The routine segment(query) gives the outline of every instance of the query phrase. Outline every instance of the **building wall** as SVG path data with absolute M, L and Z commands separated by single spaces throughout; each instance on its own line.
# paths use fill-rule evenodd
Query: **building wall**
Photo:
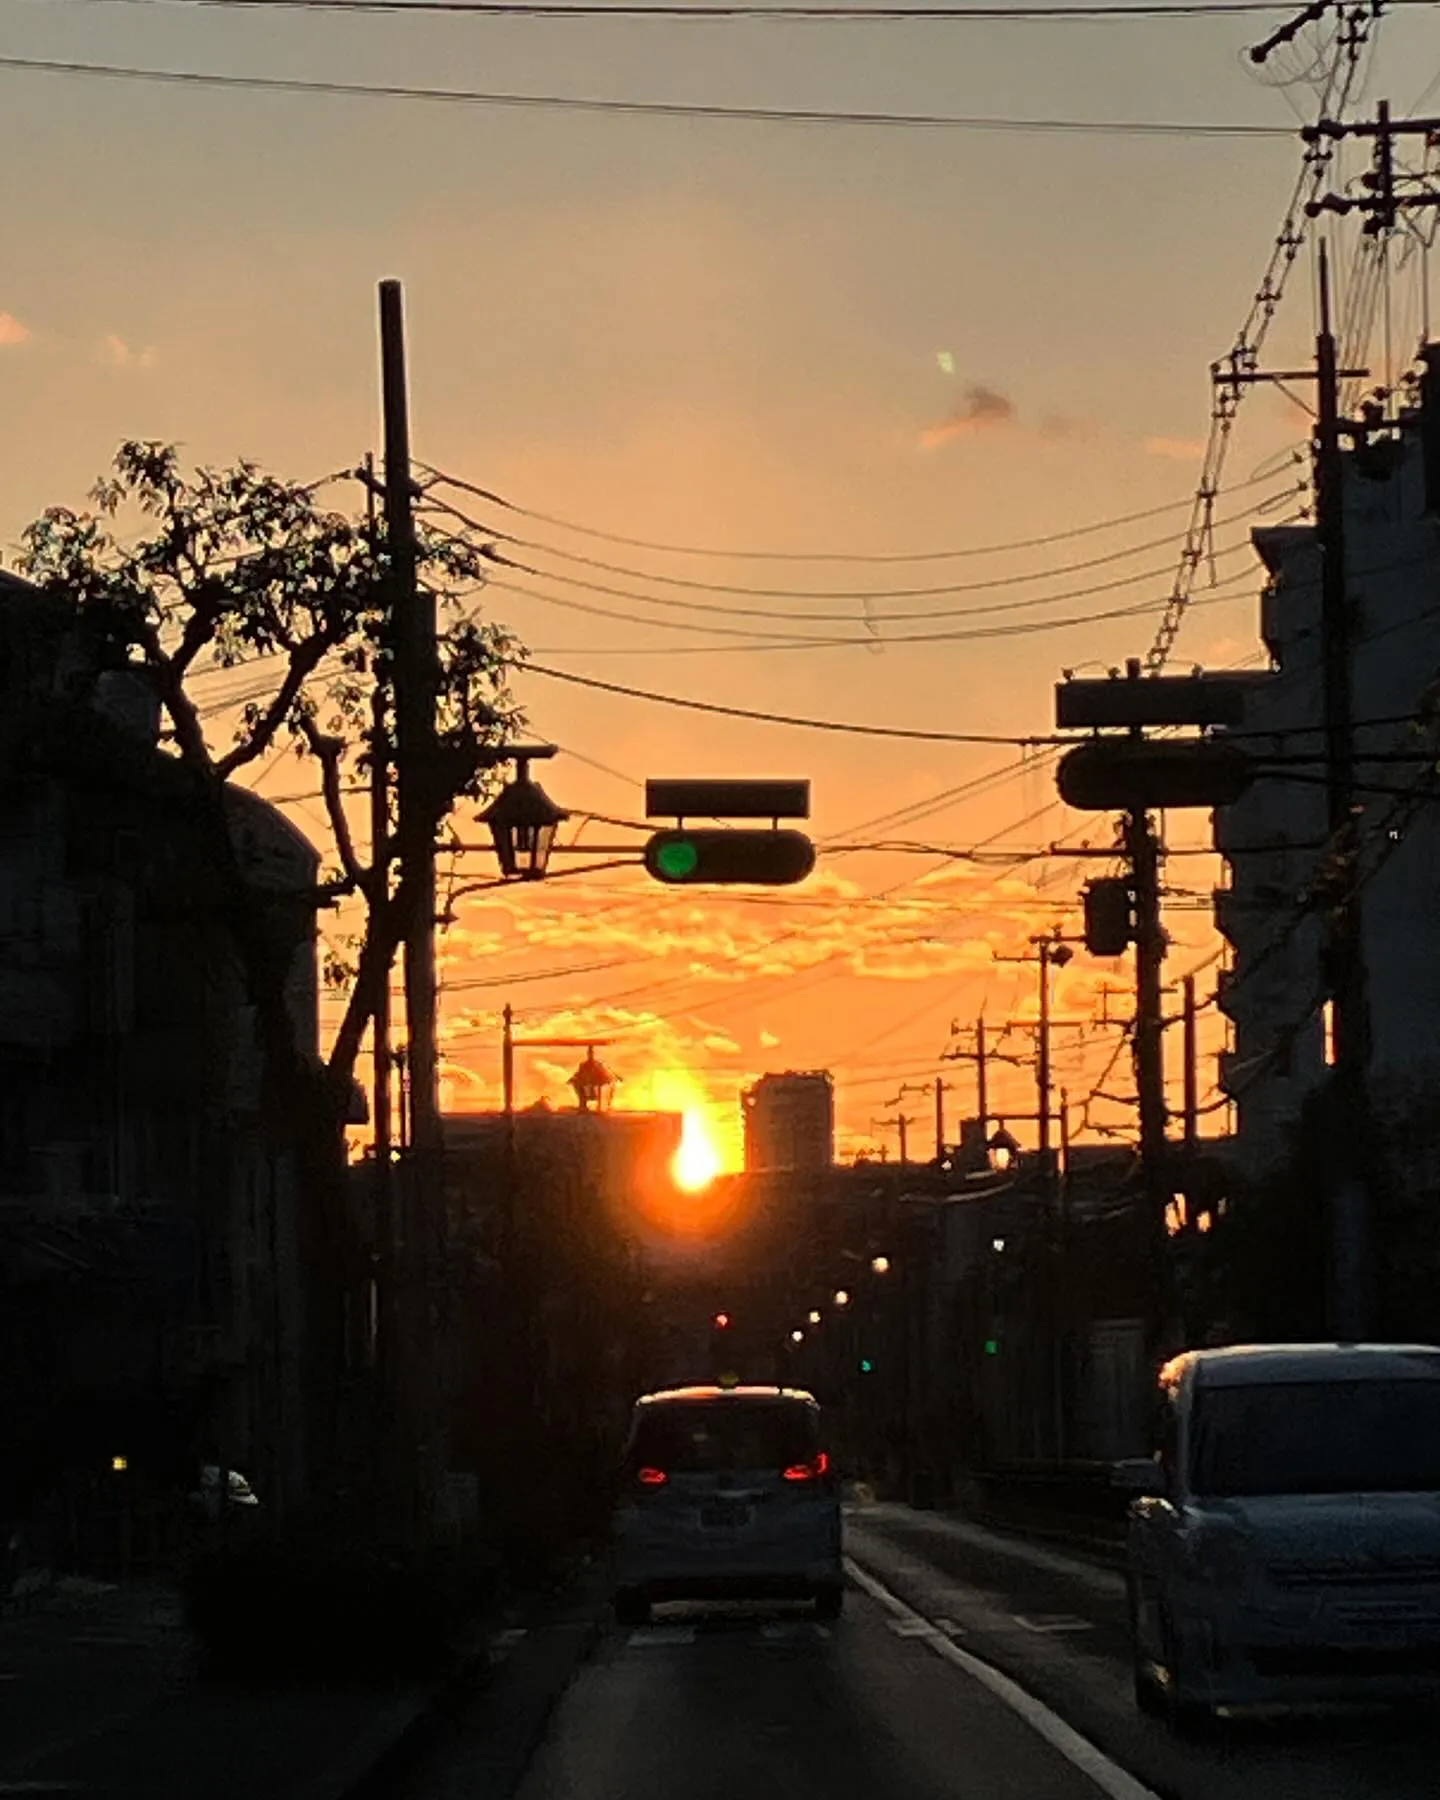
M 1283 1161 L 1304 1101 L 1325 1075 L 1320 909 L 1299 905 L 1327 835 L 1322 732 L 1321 555 L 1313 526 L 1257 529 L 1252 538 L 1271 575 L 1261 605 L 1261 630 L 1276 673 L 1251 693 L 1243 726 L 1247 751 L 1292 759 L 1283 770 L 1254 781 L 1241 800 L 1215 814 L 1215 842 L 1228 864 L 1228 883 L 1216 896 L 1217 925 L 1233 947 L 1233 969 L 1222 978 L 1221 1005 L 1233 1024 L 1233 1047 L 1222 1062 L 1222 1082 L 1237 1104 L 1236 1158 L 1247 1175 L 1260 1175 Z M 1440 534 L 1427 501 L 1421 414 L 1411 414 L 1396 439 L 1381 439 L 1345 457 L 1344 505 L 1349 583 L 1355 616 L 1354 709 L 1362 819 L 1362 939 L 1372 1020 L 1374 1091 L 1378 1100 L 1440 1085 L 1440 820 L 1428 807 L 1393 841 L 1384 826 L 1399 797 L 1376 790 L 1405 788 L 1418 774 L 1417 764 L 1384 759 L 1417 747 L 1412 719 L 1440 673 Z
M 11 1248 L 0 1257 L 29 1294 L 28 1307 L 69 1310 L 77 1329 L 49 1335 L 61 1349 L 74 1340 L 94 1285 L 75 1275 L 63 1289 L 43 1279 L 59 1265 L 22 1247 L 57 1235 L 100 1243 L 106 1221 L 150 1221 L 191 1245 L 189 1284 L 171 1282 L 163 1318 L 137 1311 L 124 1329 L 145 1342 L 150 1384 L 165 1391 L 178 1427 L 211 1439 L 281 1512 L 303 1489 L 303 1438 L 295 1393 L 302 1336 L 301 1278 L 296 1250 L 299 1187 L 290 1155 L 274 1141 L 264 1113 L 254 1026 L 242 975 L 222 917 L 203 842 L 172 761 L 155 744 L 156 710 L 133 680 L 111 673 L 97 681 L 54 625 L 55 608 L 15 582 L 0 582 L 0 700 L 8 721 L 25 721 L 0 741 L 0 1212 Z M 280 815 L 248 794 L 232 800 L 233 841 L 289 946 L 289 1000 L 301 1051 L 318 1054 L 314 906 L 299 902 L 318 877 L 317 853 Z M 51 1360 L 54 1384 L 96 1383 L 104 1372 Z M 144 1236 L 117 1239 L 98 1260 L 139 1253 Z

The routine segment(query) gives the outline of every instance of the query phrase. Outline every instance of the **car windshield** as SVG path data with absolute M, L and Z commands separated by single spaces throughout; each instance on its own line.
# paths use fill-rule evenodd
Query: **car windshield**
M 1198 1496 L 1219 1497 L 1440 1490 L 1440 1379 L 1370 1379 L 1264 1384 L 1200 1389 L 1195 1398 L 1190 1451 L 1191 1487 Z
M 664 1404 L 647 1409 L 639 1419 L 630 1457 L 635 1466 L 650 1466 L 672 1473 L 706 1473 L 740 1471 L 777 1471 L 814 1457 L 820 1445 L 815 1410 L 802 1404 L 781 1402 L 702 1401 Z

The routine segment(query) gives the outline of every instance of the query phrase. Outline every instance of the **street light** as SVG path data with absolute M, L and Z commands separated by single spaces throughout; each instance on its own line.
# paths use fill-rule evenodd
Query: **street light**
M 797 1345 L 804 1341 L 805 1332 L 797 1328 L 790 1333 L 790 1342 Z
M 992 1168 L 1001 1172 L 1008 1170 L 1019 1156 L 1021 1147 L 1018 1141 L 1002 1124 L 991 1137 L 987 1145 L 987 1156 Z
M 530 776 L 529 764 L 534 757 L 552 755 L 555 751 L 549 746 L 513 752 L 518 771 L 514 778 L 478 816 L 478 822 L 488 825 L 503 875 L 526 880 L 542 879 L 546 873 L 558 826 L 570 816 L 566 810 L 557 806 Z
M 820 1325 L 822 1318 L 820 1310 L 811 1310 L 808 1315 L 808 1320 L 811 1325 Z
M 870 1265 L 873 1272 L 880 1275 L 888 1273 L 891 1266 L 889 1258 L 884 1255 L 877 1255 L 872 1260 Z
M 841 1289 L 836 1291 L 833 1297 L 835 1306 L 842 1308 L 847 1306 L 850 1302 L 850 1294 L 845 1290 Z

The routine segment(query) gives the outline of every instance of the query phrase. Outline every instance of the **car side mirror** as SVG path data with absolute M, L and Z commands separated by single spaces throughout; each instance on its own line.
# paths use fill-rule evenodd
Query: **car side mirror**
M 1162 1468 L 1150 1458 L 1124 1459 L 1111 1466 L 1110 1485 L 1127 1493 L 1133 1498 L 1161 1498 L 1167 1493 L 1167 1482 Z

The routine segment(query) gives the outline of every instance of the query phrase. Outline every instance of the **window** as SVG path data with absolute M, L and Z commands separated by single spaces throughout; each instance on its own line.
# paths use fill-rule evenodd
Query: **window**
M 1440 1492 L 1440 1379 L 1421 1378 L 1317 1380 L 1208 1389 L 1197 1392 L 1192 1425 L 1191 1468 L 1195 1493 L 1215 1497 L 1372 1492 Z
M 776 1471 L 813 1458 L 820 1448 L 817 1415 L 813 1408 L 796 1402 L 699 1401 L 667 1403 L 645 1410 L 638 1422 L 630 1457 L 632 1465 L 656 1467 L 670 1473 L 709 1473 L 747 1471 Z

